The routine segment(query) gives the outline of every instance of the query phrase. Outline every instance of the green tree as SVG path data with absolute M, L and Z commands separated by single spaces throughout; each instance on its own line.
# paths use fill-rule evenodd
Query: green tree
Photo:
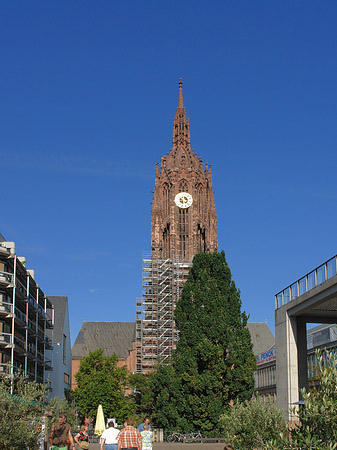
M 145 374 L 139 373 L 135 373 L 129 375 L 129 384 L 132 391 L 130 395 L 130 399 L 134 400 L 135 406 L 135 419 L 137 425 L 143 422 L 145 416 L 152 417 L 152 397 L 150 387 L 151 383 L 151 379 L 152 373 Z
M 38 434 L 36 430 L 37 426 L 42 424 L 45 410 L 45 404 L 47 390 L 47 386 L 33 382 L 28 382 L 24 375 L 20 374 L 13 378 L 4 376 L 0 380 L 0 449 L 19 450 L 28 448 L 35 449 L 37 444 Z M 14 389 L 12 394 L 11 386 L 12 382 Z
M 247 326 L 247 316 L 241 309 L 240 293 L 233 282 L 224 252 L 198 254 L 194 257 L 192 267 L 175 310 L 175 320 L 180 335 L 170 369 L 159 368 L 155 376 L 161 388 L 154 395 L 154 412 L 159 425 L 188 430 L 200 430 L 207 434 L 216 433 L 219 428 L 219 418 L 225 409 L 236 400 L 242 401 L 251 398 L 254 388 L 254 378 L 253 373 L 256 367 L 256 361 L 253 353 L 251 339 Z M 169 394 L 170 405 L 166 407 L 162 399 L 165 393 Z M 163 411 L 169 407 L 170 412 L 165 421 Z M 166 380 L 171 386 L 174 390 L 166 389 Z M 166 376 L 166 370 L 172 370 L 170 376 Z
M 115 417 L 120 424 L 127 416 L 133 413 L 135 407 L 134 402 L 125 396 L 125 392 L 128 382 L 128 372 L 126 367 L 117 367 L 118 357 L 116 354 L 105 358 L 102 348 L 89 353 L 89 357 L 84 357 L 80 364 L 79 370 L 75 376 L 77 387 L 73 393 L 79 412 L 84 416 L 96 417 L 98 405 L 102 404 L 105 417 Z

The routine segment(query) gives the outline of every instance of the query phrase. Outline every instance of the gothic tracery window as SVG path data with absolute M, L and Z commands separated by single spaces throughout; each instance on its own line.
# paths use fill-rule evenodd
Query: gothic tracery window
M 169 187 L 167 183 L 164 183 L 163 186 L 163 204 L 164 212 L 166 216 L 169 215 Z
M 188 192 L 188 184 L 186 180 L 184 179 L 180 181 L 179 186 L 179 192 Z

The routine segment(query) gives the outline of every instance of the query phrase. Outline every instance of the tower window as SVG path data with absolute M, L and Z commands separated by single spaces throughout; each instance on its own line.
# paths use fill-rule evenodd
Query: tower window
M 188 184 L 186 180 L 181 180 L 179 184 L 179 192 L 188 192 Z
M 188 209 L 179 209 L 179 220 L 178 224 L 179 228 L 179 256 L 185 259 L 188 255 Z

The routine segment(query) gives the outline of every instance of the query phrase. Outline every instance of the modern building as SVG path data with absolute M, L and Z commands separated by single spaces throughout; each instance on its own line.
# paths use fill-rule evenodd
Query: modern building
M 52 361 L 53 370 L 51 371 L 49 375 L 51 383 L 51 391 L 50 396 L 62 398 L 65 397 L 68 399 L 71 386 L 71 371 L 72 367 L 71 346 L 69 321 L 68 302 L 68 298 L 65 296 L 48 296 L 48 299 L 52 304 L 54 308 L 54 329 L 52 334 L 48 329 L 47 334 L 53 343 L 53 351 L 47 351 L 47 355 Z
M 152 205 L 151 224 L 151 252 L 143 255 L 143 268 L 142 297 L 137 303 L 136 335 L 137 339 L 137 372 L 145 373 L 151 371 L 159 361 L 164 362 L 171 357 L 177 338 L 173 317 L 174 309 L 189 271 L 194 255 L 201 252 L 212 251 L 217 248 L 217 221 L 212 184 L 211 166 L 207 164 L 203 167 L 203 160 L 191 149 L 189 120 L 187 117 L 183 99 L 182 80 L 179 85 L 178 105 L 173 123 L 173 139 L 171 151 L 161 158 L 161 163 L 155 166 L 155 185 Z
M 89 352 L 95 351 L 100 348 L 104 351 L 104 356 L 109 356 L 116 354 L 119 358 L 117 366 L 119 367 L 126 366 L 131 373 L 135 373 L 135 322 L 83 322 L 82 326 L 72 348 L 72 371 L 71 388 L 74 389 L 77 387 L 75 376 L 79 369 L 80 363 L 83 357 L 89 356 Z
M 254 373 L 255 379 L 255 392 L 258 392 L 262 396 L 275 396 L 276 392 L 276 370 L 274 353 L 275 339 L 270 329 L 266 323 L 248 323 L 247 326 L 250 332 L 253 348 L 254 355 L 256 356 L 257 368 L 256 372 Z
M 307 368 L 308 388 L 314 387 L 318 383 L 317 376 L 317 371 L 316 350 L 321 350 L 323 353 L 327 350 L 337 350 L 337 327 L 333 324 L 323 324 L 314 327 L 307 330 L 306 334 L 307 348 Z M 257 370 L 255 373 L 255 391 L 261 396 L 275 398 L 277 390 L 277 356 L 274 342 L 274 344 L 262 352 L 256 355 L 257 361 Z
M 275 333 L 277 364 L 277 393 L 278 405 L 284 412 L 285 418 L 293 420 L 293 416 L 289 412 L 291 407 L 301 401 L 301 388 L 309 388 L 307 350 L 307 324 L 335 324 L 337 320 L 337 254 L 297 280 L 275 295 Z
M 7 242 L 0 234 L 0 372 L 12 375 L 20 369 L 32 380 L 42 383 L 48 383 L 47 375 L 52 369 L 51 360 L 47 356 L 47 352 L 52 349 L 52 340 L 48 335 L 49 330 L 53 330 L 54 318 L 54 312 L 52 304 L 35 280 L 34 271 L 26 268 L 26 260 L 16 254 L 14 242 Z

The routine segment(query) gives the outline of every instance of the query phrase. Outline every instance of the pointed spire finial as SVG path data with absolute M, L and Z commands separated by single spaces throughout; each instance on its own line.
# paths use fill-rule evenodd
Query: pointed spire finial
M 182 87 L 183 85 L 182 79 L 180 76 L 179 85 L 179 93 L 178 108 L 184 108 L 183 95 Z

